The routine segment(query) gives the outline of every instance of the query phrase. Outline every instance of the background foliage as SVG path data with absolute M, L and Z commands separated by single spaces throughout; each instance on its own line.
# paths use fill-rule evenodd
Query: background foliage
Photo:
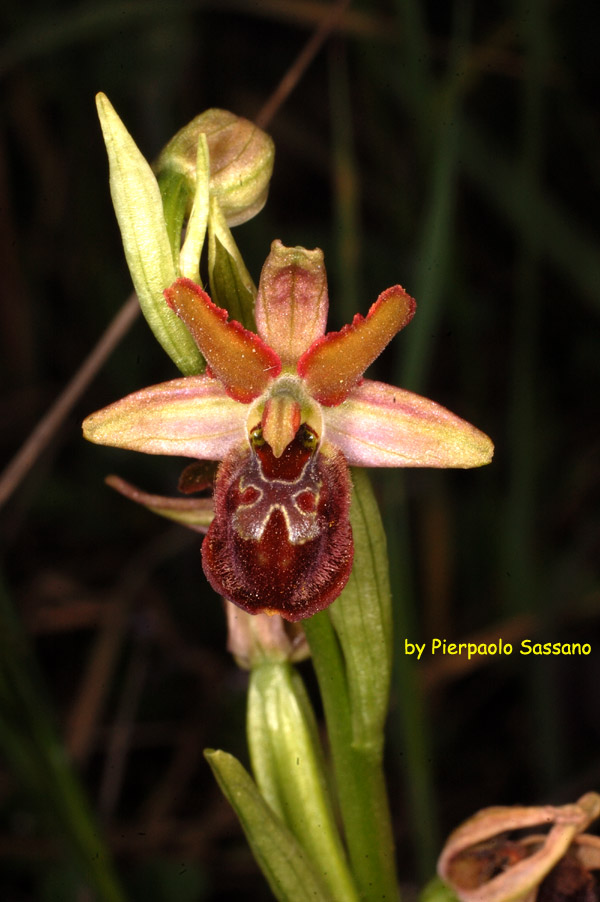
M 256 280 L 272 239 L 323 248 L 328 265 L 332 326 L 337 328 L 397 281 L 418 299 L 417 317 L 373 369 L 381 377 L 437 399 L 494 437 L 495 464 L 483 471 L 378 473 L 375 480 L 386 521 L 396 604 L 397 671 L 389 729 L 388 770 L 403 881 L 411 888 L 431 873 L 442 835 L 482 804 L 571 800 L 599 784 L 600 680 L 598 398 L 600 275 L 596 202 L 599 180 L 597 35 L 591 5 L 543 0 L 481 3 L 354 0 L 343 23 L 269 126 L 278 151 L 270 198 L 261 216 L 236 230 L 236 239 Z M 245 757 L 243 728 L 246 679 L 226 654 L 223 615 L 202 574 L 196 537 L 154 518 L 103 487 L 103 475 L 114 471 L 153 492 L 172 493 L 181 463 L 84 445 L 78 426 L 84 415 L 136 388 L 177 375 L 143 323 L 137 322 L 3 511 L 0 725 L 6 763 L 0 769 L 0 888 L 8 901 L 85 899 L 80 872 L 112 899 L 110 866 L 102 851 L 94 878 L 87 810 L 56 737 L 61 736 L 112 849 L 122 880 L 131 899 L 265 899 L 269 896 L 200 752 L 209 744 Z M 108 191 L 106 161 L 93 101 L 96 90 L 106 92 L 148 159 L 196 112 L 217 105 L 253 119 L 328 8 L 325 2 L 250 0 L 79 3 L 13 0 L 2 5 L 0 176 L 2 451 L 7 462 L 84 358 L 131 289 Z M 404 641 L 473 639 L 513 641 L 513 655 L 470 660 L 425 654 L 419 663 L 404 655 Z M 525 635 L 537 641 L 590 642 L 588 657 L 521 657 L 516 650 Z

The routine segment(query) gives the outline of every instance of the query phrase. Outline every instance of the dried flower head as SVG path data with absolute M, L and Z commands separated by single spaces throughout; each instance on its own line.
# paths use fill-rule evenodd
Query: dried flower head
M 438 873 L 463 902 L 595 902 L 599 899 L 598 889 L 591 872 L 600 869 L 600 838 L 583 833 L 592 820 L 600 817 L 600 795 L 590 792 L 580 798 L 577 803 L 562 806 L 518 807 L 498 807 L 483 809 L 461 825 L 450 835 L 438 862 Z M 545 835 L 538 832 L 523 835 L 523 829 L 550 827 Z

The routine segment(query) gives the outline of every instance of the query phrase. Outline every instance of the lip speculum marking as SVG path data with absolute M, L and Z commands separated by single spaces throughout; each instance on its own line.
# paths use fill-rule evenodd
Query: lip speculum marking
M 265 441 L 259 425 L 250 432 L 251 444 L 254 452 L 238 480 L 239 504 L 233 518 L 233 527 L 243 539 L 257 541 L 261 539 L 270 518 L 276 510 L 280 511 L 286 526 L 288 541 L 293 545 L 301 544 L 318 536 L 320 529 L 317 516 L 322 481 L 319 475 L 315 452 L 318 445 L 317 435 L 308 427 L 302 424 L 293 440 L 279 458 L 275 457 L 269 445 Z
M 347 465 L 342 454 L 331 446 L 321 444 L 315 431 L 303 423 L 280 457 L 276 457 L 264 438 L 260 423 L 249 430 L 249 444 L 234 450 L 224 461 L 219 472 L 215 494 L 215 517 L 202 547 L 205 571 L 215 590 L 251 613 L 277 611 L 290 620 L 302 619 L 326 607 L 345 585 L 351 569 L 353 553 L 349 513 L 350 486 Z

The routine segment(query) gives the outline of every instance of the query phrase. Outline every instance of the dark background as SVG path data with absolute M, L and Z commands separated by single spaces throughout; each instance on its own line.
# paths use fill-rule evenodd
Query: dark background
M 391 471 L 373 474 L 388 531 L 397 625 L 397 670 L 392 696 L 387 763 L 402 880 L 410 889 L 431 874 L 444 834 L 482 805 L 570 801 L 600 785 L 600 596 L 597 565 L 600 550 L 598 397 L 600 280 L 597 210 L 600 177 L 598 32 L 592 4 L 557 2 L 353 2 L 342 27 L 326 44 L 269 126 L 277 151 L 268 207 L 234 234 L 255 281 L 272 239 L 324 249 L 329 274 L 330 326 L 337 329 L 390 285 L 401 282 L 420 304 L 415 319 L 378 361 L 371 373 L 440 401 L 491 435 L 497 446 L 492 467 L 466 472 Z M 183 463 L 86 445 L 78 427 L 84 415 L 137 388 L 178 375 L 141 320 L 134 325 L 6 505 L 1 528 L 3 610 L 0 719 L 7 766 L 0 764 L 0 889 L 6 901 L 82 899 L 69 830 L 54 821 L 36 726 L 53 717 L 105 831 L 132 900 L 269 899 L 231 811 L 220 797 L 201 753 L 205 746 L 225 748 L 246 760 L 244 731 L 245 678 L 225 651 L 224 617 L 202 574 L 197 537 L 138 508 L 104 487 L 103 476 L 114 471 L 152 492 L 173 493 Z M 217 105 L 253 119 L 330 7 L 326 2 L 8 2 L 0 15 L 0 119 L 0 402 L 2 459 L 8 461 L 85 358 L 131 289 L 109 196 L 106 158 L 93 103 L 96 91 L 106 92 L 146 157 L 152 160 L 175 131 L 203 109 Z M 403 641 L 470 640 L 514 642 L 512 656 L 407 659 Z M 591 643 L 589 656 L 521 657 L 517 650 L 521 639 Z M 28 769 L 27 742 L 33 742 L 40 760 Z

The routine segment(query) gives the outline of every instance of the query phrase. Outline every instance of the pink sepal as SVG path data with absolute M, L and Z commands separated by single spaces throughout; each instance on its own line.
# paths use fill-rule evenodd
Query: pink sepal
M 111 475 L 105 480 L 108 485 L 129 499 L 146 507 L 154 513 L 176 522 L 199 533 L 206 534 L 214 516 L 213 498 L 192 499 L 162 496 L 148 493 L 117 476 Z
M 226 456 L 230 449 L 244 440 L 247 406 L 231 399 L 220 382 L 205 375 L 177 379 L 140 390 L 87 417 L 83 425 L 84 437 L 95 443 L 153 454 L 162 454 L 203 459 L 219 460 Z
M 341 450 L 351 466 L 378 467 L 444 467 L 467 468 L 489 464 L 493 454 L 493 445 L 488 436 L 437 403 L 410 392 L 371 380 L 363 380 L 341 405 L 324 409 L 325 437 Z
M 327 280 L 322 250 L 308 250 L 301 247 L 286 247 L 277 239 L 272 243 L 270 253 L 262 269 L 258 290 L 255 313 L 258 332 L 265 341 L 278 353 L 284 365 L 294 365 L 298 359 L 325 331 L 328 308 Z

